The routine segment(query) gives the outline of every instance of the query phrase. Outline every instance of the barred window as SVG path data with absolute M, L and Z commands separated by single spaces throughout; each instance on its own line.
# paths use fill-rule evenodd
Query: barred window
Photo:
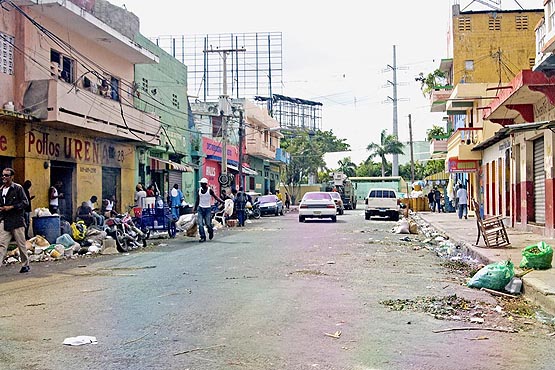
M 148 88 L 149 82 L 148 84 L 148 79 L 144 78 L 142 78 L 141 87 L 141 88 L 143 91 L 148 93 Z
M 526 15 L 518 15 L 515 17 L 516 25 L 516 29 L 519 30 L 528 30 L 528 16 Z
M 0 73 L 4 73 L 10 75 L 14 75 L 14 49 L 15 37 L 8 35 L 4 33 L 0 32 Z
M 535 65 L 535 58 L 529 58 L 529 63 L 530 69 L 534 69 L 533 68 Z
M 500 31 L 501 29 L 501 20 L 499 16 L 495 16 L 497 17 L 490 17 L 488 23 L 488 27 L 490 31 Z
M 172 105 L 178 109 L 179 109 L 180 106 L 177 95 L 176 94 L 172 94 Z
M 459 17 L 458 22 L 458 30 L 462 32 L 467 31 L 471 31 L 471 18 L 469 17 Z

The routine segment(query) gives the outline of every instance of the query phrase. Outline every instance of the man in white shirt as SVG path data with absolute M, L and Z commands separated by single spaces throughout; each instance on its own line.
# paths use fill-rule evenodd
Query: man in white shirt
M 459 190 L 458 188 L 456 196 L 458 199 L 458 215 L 459 219 L 462 219 L 463 215 L 466 220 L 467 218 L 468 194 L 466 188 L 465 190 L 465 185 L 460 185 Z

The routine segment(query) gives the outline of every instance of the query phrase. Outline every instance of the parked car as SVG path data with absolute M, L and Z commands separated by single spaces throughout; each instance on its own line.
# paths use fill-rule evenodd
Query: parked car
M 333 222 L 337 222 L 337 206 L 329 192 L 306 192 L 302 199 L 299 206 L 299 222 L 304 222 L 306 218 L 330 218 Z
M 284 214 L 284 206 L 282 201 L 275 195 L 266 195 L 258 197 L 257 201 L 259 204 L 261 215 L 274 215 L 276 216 Z
M 391 189 L 371 189 L 368 194 L 367 198 L 365 200 L 365 219 L 368 220 L 373 216 L 387 217 L 395 221 L 399 221 L 399 203 L 396 191 Z
M 332 198 L 335 202 L 337 210 L 337 214 L 342 215 L 344 214 L 344 210 L 345 210 L 343 201 L 341 196 L 340 193 L 336 192 L 329 192 Z

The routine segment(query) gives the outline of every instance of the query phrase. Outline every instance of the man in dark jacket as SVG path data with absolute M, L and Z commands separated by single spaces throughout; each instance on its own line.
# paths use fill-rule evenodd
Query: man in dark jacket
M 30 271 L 29 262 L 26 249 L 24 212 L 29 203 L 22 186 L 12 181 L 16 172 L 11 168 L 5 168 L 2 172 L 2 187 L 0 187 L 0 264 L 2 263 L 9 243 L 13 236 L 17 244 L 22 265 L 20 273 L 26 273 Z
M 234 201 L 234 207 L 237 213 L 238 222 L 238 226 L 241 227 L 245 227 L 246 212 L 245 210 L 248 199 L 243 190 L 243 187 L 240 187 Z

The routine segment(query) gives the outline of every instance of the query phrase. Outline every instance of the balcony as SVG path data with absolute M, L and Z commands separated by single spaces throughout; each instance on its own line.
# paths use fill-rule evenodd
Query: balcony
M 262 142 L 258 140 L 254 139 L 247 139 L 246 144 L 246 154 L 270 160 L 276 158 L 276 150 L 272 151 L 269 146 L 266 145 Z
M 443 157 L 447 151 L 447 147 L 448 141 L 446 140 L 435 140 L 435 139 L 431 141 L 430 149 L 430 153 L 432 157 Z
M 482 128 L 458 128 L 448 140 L 447 145 L 448 158 L 452 158 L 456 157 L 460 160 L 481 160 L 481 153 L 478 151 L 472 151 L 473 148 L 483 140 L 482 135 Z
M 431 108 L 430 112 L 445 112 L 446 108 L 446 103 L 450 96 L 453 90 L 453 86 L 442 86 L 437 88 L 432 91 L 430 96 Z
M 23 100 L 24 111 L 46 123 L 59 128 L 59 123 L 63 123 L 75 128 L 79 128 L 96 131 L 101 136 L 113 136 L 125 139 L 138 141 L 142 140 L 156 145 L 160 145 L 160 125 L 159 118 L 154 114 L 141 111 L 131 106 L 93 92 L 75 86 L 58 79 L 38 80 L 29 82 Z M 128 100 L 133 100 L 130 96 Z
M 275 160 L 288 164 L 290 161 L 290 154 L 285 151 L 285 150 L 281 148 L 277 148 L 276 153 Z

